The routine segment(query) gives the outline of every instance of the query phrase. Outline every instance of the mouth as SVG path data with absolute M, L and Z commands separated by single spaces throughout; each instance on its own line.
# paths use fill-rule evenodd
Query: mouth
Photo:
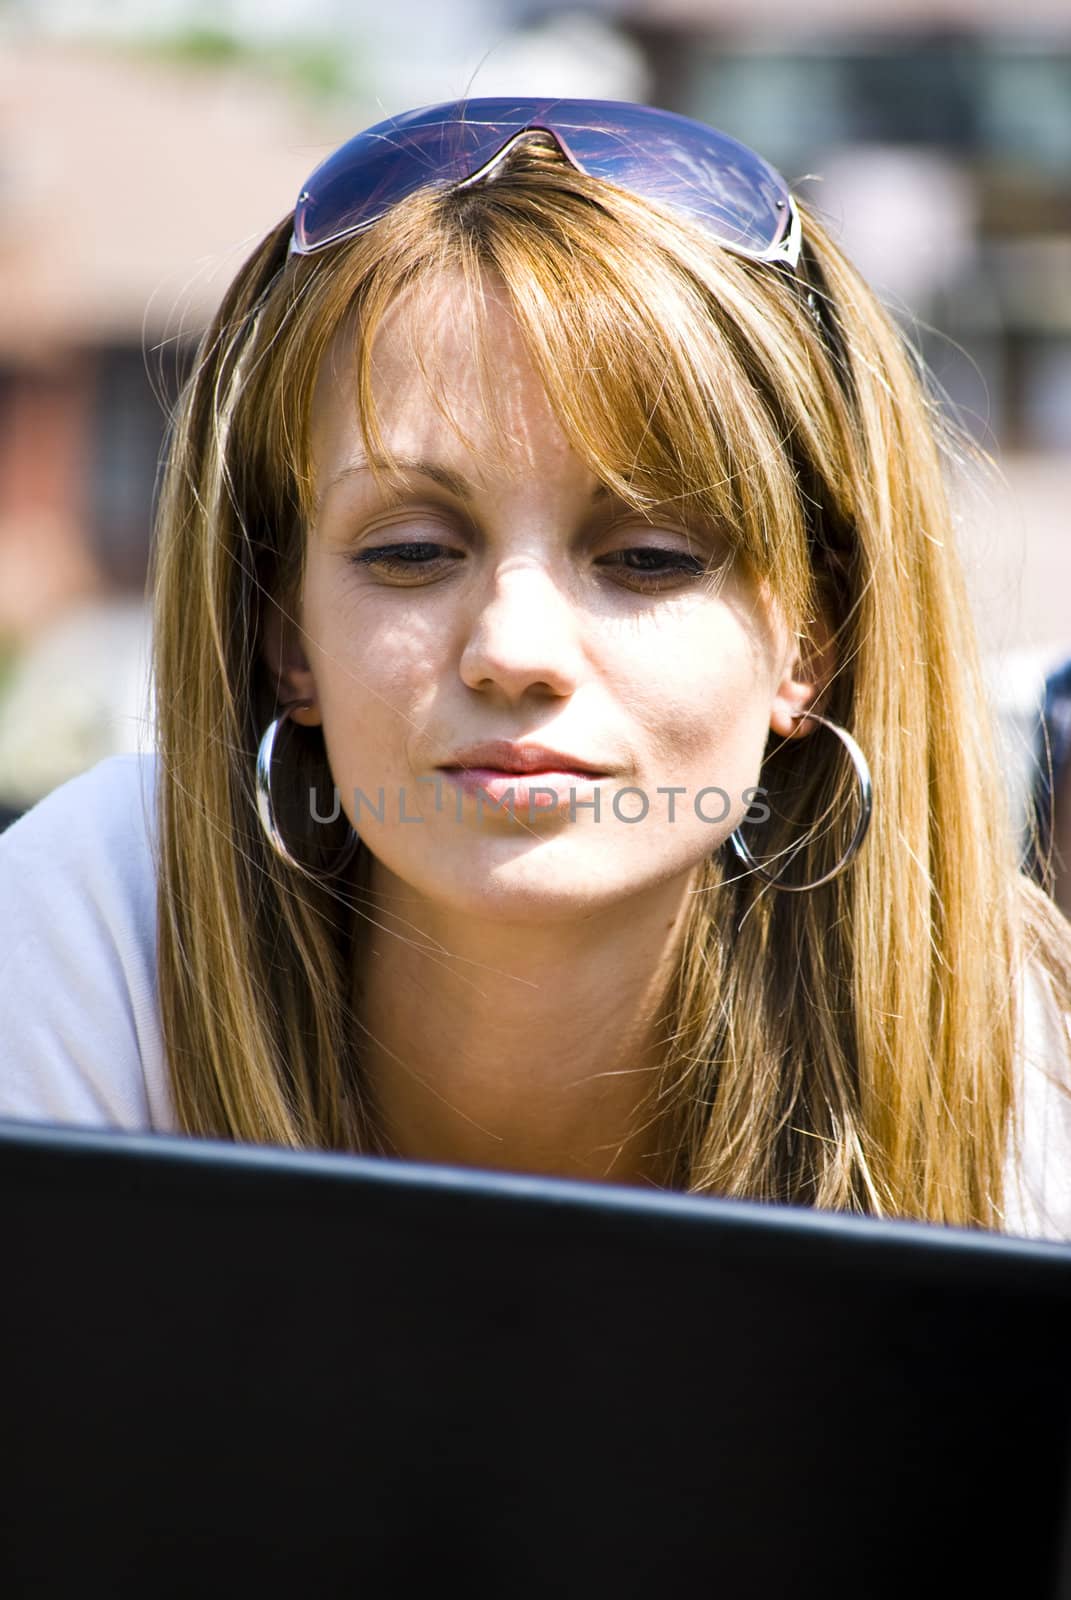
M 477 771 L 516 776 L 534 777 L 538 775 L 559 774 L 599 777 L 610 776 L 610 769 L 577 756 L 537 744 L 505 740 L 492 740 L 458 750 L 451 759 L 439 768 L 444 771 Z

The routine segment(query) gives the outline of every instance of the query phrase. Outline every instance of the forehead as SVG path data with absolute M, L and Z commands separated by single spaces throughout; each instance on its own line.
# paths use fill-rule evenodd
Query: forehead
M 375 413 L 387 448 L 410 456 L 467 458 L 471 474 L 473 451 L 489 464 L 503 450 L 512 470 L 564 468 L 571 452 L 527 349 L 503 285 L 485 273 L 475 291 L 459 273 L 432 275 L 406 290 L 383 314 L 372 339 L 369 374 Z M 335 334 L 319 370 L 313 398 L 310 442 L 317 481 L 349 459 L 368 454 L 359 421 L 355 328 L 349 320 Z

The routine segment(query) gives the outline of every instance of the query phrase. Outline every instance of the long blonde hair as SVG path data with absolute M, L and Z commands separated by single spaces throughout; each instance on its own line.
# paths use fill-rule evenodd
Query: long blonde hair
M 701 230 L 530 149 L 515 152 L 490 184 L 413 194 L 370 229 L 315 257 L 286 259 L 287 217 L 242 267 L 206 335 L 174 420 L 156 530 L 154 664 L 159 732 L 159 999 L 175 1109 L 185 1132 L 288 1146 L 381 1150 L 361 1080 L 361 1022 L 348 1003 L 368 864 L 363 845 L 350 881 L 332 886 L 316 874 L 317 842 L 308 841 L 309 873 L 290 870 L 270 851 L 256 821 L 252 772 L 259 736 L 279 707 L 257 648 L 266 605 L 294 609 L 312 497 L 308 428 L 313 386 L 331 339 L 350 330 L 365 440 L 389 458 L 375 415 L 368 360 L 379 322 L 403 291 L 443 271 L 460 275 L 476 317 L 486 273 L 503 283 L 546 393 L 573 447 L 601 479 L 641 511 L 668 498 L 734 532 L 739 554 L 771 585 L 806 642 L 819 605 L 834 621 L 837 670 L 816 708 L 850 730 L 870 759 L 877 804 L 868 840 L 848 870 L 808 894 L 774 891 L 722 849 L 704 863 L 667 1005 L 664 1063 L 649 1101 L 672 1129 L 674 1188 L 999 1227 L 1020 1025 L 1017 984 L 1027 961 L 1039 961 L 1071 1009 L 1069 926 L 1020 872 L 942 476 L 942 452 L 957 445 L 908 344 L 810 209 L 801 206 L 806 252 L 797 276 L 720 250 Z M 760 779 L 774 807 L 761 844 L 764 857 L 809 839 L 792 876 L 811 882 L 835 863 L 850 829 L 852 773 L 833 737 L 821 732 L 769 749 Z M 330 782 L 320 735 L 295 729 L 288 757 L 303 788 Z

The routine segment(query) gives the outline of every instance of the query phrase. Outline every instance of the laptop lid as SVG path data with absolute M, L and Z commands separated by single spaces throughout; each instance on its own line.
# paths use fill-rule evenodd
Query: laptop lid
M 158 1136 L 135 1136 L 12 1122 L 0 1124 L 5 1255 L 3 1480 L 0 1484 L 0 1587 L 6 1596 L 235 1594 L 573 1596 L 849 1597 L 1068 1594 L 1071 1248 L 951 1229 L 593 1184 Z

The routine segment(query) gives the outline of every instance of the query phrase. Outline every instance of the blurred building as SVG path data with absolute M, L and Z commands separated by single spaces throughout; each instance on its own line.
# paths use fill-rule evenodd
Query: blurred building
M 0 629 L 0 637 L 25 639 L 78 596 L 140 589 L 145 577 L 151 511 L 165 419 L 196 338 L 244 252 L 288 209 L 307 169 L 334 142 L 335 130 L 278 87 L 221 69 L 210 73 L 105 50 L 22 43 L 0 59 Z

